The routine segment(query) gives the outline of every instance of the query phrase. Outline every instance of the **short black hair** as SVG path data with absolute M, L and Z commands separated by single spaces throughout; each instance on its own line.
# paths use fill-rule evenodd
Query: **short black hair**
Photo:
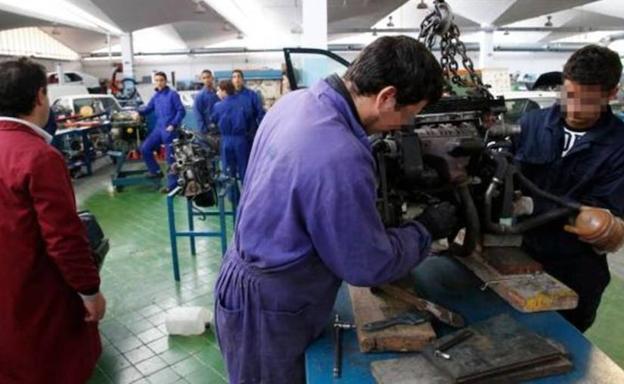
M 39 90 L 43 88 L 45 94 L 47 91 L 47 81 L 45 68 L 41 65 L 25 57 L 14 60 L 6 61 L 0 64 L 0 116 L 16 117 L 28 115 L 33 111 Z
M 167 80 L 167 76 L 165 72 L 159 71 L 154 73 L 154 77 L 159 76 L 163 77 L 165 80 L 166 82 Z
M 386 86 L 394 86 L 397 90 L 397 106 L 415 104 L 426 99 L 430 105 L 436 102 L 441 98 L 444 83 L 441 67 L 437 60 L 425 45 L 407 36 L 385 36 L 379 38 L 364 48 L 348 68 L 343 78 L 351 82 L 354 87 L 353 91 L 359 95 L 371 95 L 376 94 Z
M 229 80 L 221 80 L 218 85 L 218 88 L 224 91 L 228 95 L 233 95 L 235 92 L 235 88 L 232 81 L 228 79 Z
M 243 79 L 245 78 L 242 70 L 240 69 L 236 69 L 232 70 L 232 76 L 234 73 L 238 73 L 241 77 Z
M 208 69 L 204 69 L 201 73 L 203 74 L 206 73 L 212 76 L 213 75 L 212 71 Z
M 622 72 L 622 64 L 618 54 L 608 48 L 592 44 L 581 48 L 573 53 L 564 66 L 563 74 L 563 78 L 577 83 L 583 85 L 600 85 L 604 91 L 608 91 L 614 89 L 618 84 L 620 80 Z

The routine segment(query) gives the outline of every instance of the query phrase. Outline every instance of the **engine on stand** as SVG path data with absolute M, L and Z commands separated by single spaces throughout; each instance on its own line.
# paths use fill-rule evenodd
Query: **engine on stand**
M 174 140 L 172 144 L 175 162 L 172 166 L 172 170 L 178 177 L 178 184 L 181 189 L 180 194 L 193 200 L 196 205 L 200 207 L 207 207 L 214 206 L 217 200 L 216 191 L 216 187 L 219 176 L 218 162 L 219 148 L 219 142 L 217 137 L 208 135 L 201 135 L 185 130 L 181 130 L 178 139 Z
M 461 213 L 461 224 L 454 235 L 449 238 L 446 247 L 452 255 L 456 256 L 483 280 L 486 286 L 494 280 L 516 279 L 517 273 L 533 281 L 537 273 L 548 277 L 547 281 L 535 284 L 536 293 L 555 279 L 541 272 L 541 266 L 521 249 L 522 233 L 554 220 L 579 213 L 580 205 L 566 201 L 541 190 L 524 177 L 513 163 L 514 136 L 520 133 L 520 126 L 505 125 L 502 117 L 506 110 L 503 98 L 494 98 L 481 80 L 466 52 L 449 6 L 442 0 L 435 0 L 433 12 L 423 20 L 420 38 L 432 51 L 438 40 L 441 53 L 441 62 L 446 82 L 445 94 L 439 102 L 428 107 L 400 130 L 372 138 L 372 146 L 378 166 L 378 208 L 386 226 L 396 226 L 415 217 L 428 206 L 450 201 Z M 559 288 L 570 291 L 565 302 L 549 302 L 546 307 L 530 308 L 509 298 L 516 294 L 495 290 L 517 308 L 525 311 L 576 307 L 576 295 L 560 283 Z M 533 212 L 532 200 L 521 192 L 555 201 L 561 208 L 536 216 L 530 216 Z M 466 80 L 458 75 L 458 56 L 470 80 Z

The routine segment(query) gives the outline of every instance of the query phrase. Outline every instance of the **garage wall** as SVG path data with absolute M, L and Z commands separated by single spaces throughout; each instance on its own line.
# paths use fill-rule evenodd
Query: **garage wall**
M 52 60 L 36 58 L 30 58 L 34 61 L 42 65 L 46 68 L 46 71 L 56 71 L 56 64 L 60 61 L 56 60 Z M 71 61 L 73 62 L 65 61 L 61 61 L 61 62 L 65 71 L 82 71 L 82 63 L 78 61 Z M 7 61 L 16 58 L 15 56 L 4 56 L 0 55 L 0 61 Z
M 204 69 L 209 69 L 214 71 L 225 70 L 231 70 L 237 68 L 245 70 L 254 69 L 280 69 L 283 61 L 283 54 L 280 52 L 271 52 L 269 53 L 255 53 L 246 55 L 236 54 L 228 54 L 190 57 L 186 56 L 156 56 L 142 57 L 135 59 L 134 65 L 135 77 L 138 81 L 144 76 L 149 76 L 155 71 L 163 71 L 169 74 L 175 70 L 177 80 L 185 80 L 198 79 L 200 72 Z M 108 61 L 91 61 L 83 60 L 83 67 L 86 72 L 98 77 L 110 77 L 112 66 Z
M 167 73 L 176 72 L 176 79 L 181 80 L 198 79 L 198 74 L 205 68 L 213 70 L 231 70 L 235 68 L 240 68 L 244 70 L 253 69 L 280 69 L 283 63 L 283 54 L 279 52 L 269 52 L 271 53 L 229 54 L 190 57 L 184 56 L 154 56 L 137 58 L 135 62 L 135 77 L 140 80 L 144 76 L 150 76 L 155 70 L 161 70 Z M 509 72 L 532 73 L 538 74 L 549 71 L 561 70 L 570 53 L 550 52 L 495 52 L 492 64 L 492 68 L 507 68 Z M 99 78 L 109 78 L 113 66 L 107 61 L 84 61 L 82 63 L 83 71 Z M 357 52 L 340 52 L 341 56 L 350 61 L 356 57 Z M 478 52 L 468 53 L 478 68 Z

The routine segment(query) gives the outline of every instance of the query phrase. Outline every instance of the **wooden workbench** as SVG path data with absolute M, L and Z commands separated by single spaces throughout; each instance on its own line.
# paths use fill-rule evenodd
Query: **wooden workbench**
M 417 288 L 424 297 L 458 312 L 465 317 L 468 324 L 480 321 L 501 313 L 507 313 L 526 326 L 539 334 L 553 339 L 563 344 L 571 356 L 574 366 L 573 370 L 566 374 L 539 379 L 530 382 L 542 384 L 561 383 L 589 383 L 600 384 L 624 383 L 624 371 L 599 349 L 590 342 L 556 312 L 524 313 L 518 312 L 491 291 L 480 292 L 481 281 L 454 259 L 433 256 L 421 264 L 414 272 Z M 369 367 L 372 361 L 406 356 L 405 354 L 387 353 L 365 354 L 359 351 L 355 331 L 346 331 L 343 335 L 343 352 L 342 379 L 333 379 L 332 374 L 334 354 L 332 335 L 329 326 L 321 337 L 307 349 L 305 358 L 307 382 L 312 384 L 339 383 L 375 384 Z M 350 300 L 345 285 L 342 286 L 335 309 L 345 321 L 353 321 Z M 436 332 L 441 335 L 454 331 L 448 327 L 437 325 Z

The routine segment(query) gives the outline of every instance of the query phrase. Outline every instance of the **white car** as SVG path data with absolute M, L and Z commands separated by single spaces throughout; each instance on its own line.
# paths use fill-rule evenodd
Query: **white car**
M 85 73 L 74 71 L 64 71 L 64 84 L 71 85 L 82 85 L 86 87 L 90 92 L 98 92 L 100 89 L 100 84 L 98 78 Z M 48 84 L 59 84 L 58 72 L 50 72 L 47 74 Z
M 96 94 L 85 94 L 81 95 L 62 96 L 52 102 L 51 106 L 54 111 L 58 112 L 62 111 L 66 113 L 78 115 L 81 114 L 81 108 L 84 112 L 84 107 L 88 107 L 89 114 L 96 114 L 105 113 L 109 116 L 113 113 L 121 111 L 122 108 L 117 100 L 112 95 Z

